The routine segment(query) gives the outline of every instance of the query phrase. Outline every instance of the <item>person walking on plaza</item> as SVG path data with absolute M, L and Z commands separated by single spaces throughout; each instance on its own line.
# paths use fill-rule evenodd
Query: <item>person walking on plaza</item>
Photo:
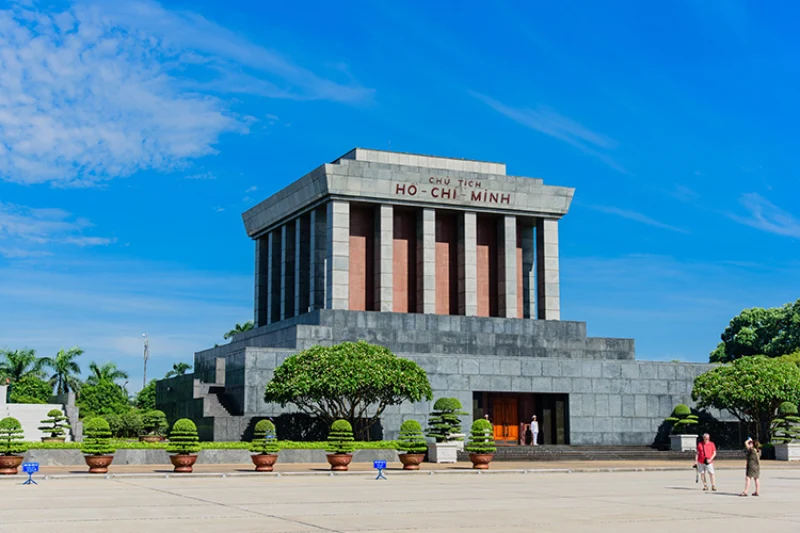
M 738 496 L 746 496 L 750 486 L 751 479 L 754 481 L 755 489 L 752 496 L 760 496 L 760 443 L 749 438 L 745 441 L 746 465 L 746 478 L 744 491 Z
M 706 480 L 706 472 L 709 475 L 711 483 L 711 490 L 716 492 L 715 479 L 715 474 L 713 462 L 716 456 L 717 452 L 715 444 L 711 442 L 709 433 L 704 433 L 701 441 L 697 446 L 695 458 L 695 464 L 703 482 L 703 490 L 707 492 L 708 488 Z
M 531 421 L 530 425 L 530 429 L 532 434 L 532 439 L 531 444 L 534 446 L 538 446 L 538 442 L 539 426 L 536 415 L 533 415 Z

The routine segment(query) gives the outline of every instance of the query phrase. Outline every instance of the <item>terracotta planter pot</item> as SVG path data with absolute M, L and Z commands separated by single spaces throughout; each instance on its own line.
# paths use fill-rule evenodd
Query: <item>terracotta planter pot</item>
M 425 455 L 424 453 L 405 453 L 403 454 L 399 454 L 398 456 L 400 460 L 403 465 L 404 470 L 420 470 L 420 464 L 423 462 Z
M 108 472 L 108 467 L 112 463 L 114 456 L 112 455 L 85 455 L 84 458 L 86 463 L 89 468 L 89 473 L 104 474 Z
M 197 454 L 191 455 L 177 454 L 175 455 L 170 455 L 170 460 L 174 467 L 174 472 L 183 473 L 189 473 L 193 472 L 193 466 L 197 460 Z
M 18 473 L 18 468 L 22 463 L 24 458 L 23 456 L 9 455 L 0 455 L 0 475 L 14 475 Z
M 352 460 L 352 454 L 326 454 L 327 460 L 331 466 L 331 470 L 336 471 L 346 471 L 349 469 L 349 465 Z
M 273 466 L 276 462 L 278 458 L 278 454 L 251 454 L 251 460 L 255 466 L 255 470 L 261 472 L 269 472 L 273 471 Z
M 152 443 L 159 442 L 161 441 L 161 437 L 157 435 L 142 435 L 144 436 L 139 436 L 139 441 L 142 442 Z
M 489 464 L 492 460 L 494 455 L 493 453 L 470 453 L 469 456 L 470 459 L 473 464 L 474 469 L 484 470 L 489 468 Z
M 42 437 L 41 440 L 44 443 L 64 443 L 66 438 L 67 437 Z

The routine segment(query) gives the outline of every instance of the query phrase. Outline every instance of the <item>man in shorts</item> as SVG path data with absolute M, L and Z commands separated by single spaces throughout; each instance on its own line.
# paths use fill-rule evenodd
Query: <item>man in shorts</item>
M 703 482 L 703 490 L 707 492 L 708 488 L 706 480 L 706 472 L 709 475 L 711 483 L 711 490 L 716 492 L 715 479 L 715 473 L 713 463 L 717 453 L 716 447 L 714 443 L 710 441 L 710 434 L 704 433 L 701 441 L 697 446 L 695 461 L 695 465 L 700 475 Z

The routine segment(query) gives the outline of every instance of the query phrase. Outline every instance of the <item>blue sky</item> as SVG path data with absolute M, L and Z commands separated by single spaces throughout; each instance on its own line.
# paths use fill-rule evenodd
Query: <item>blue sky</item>
M 141 384 L 141 333 L 151 337 L 150 376 L 160 376 L 174 363 L 216 343 L 229 327 L 252 317 L 253 246 L 243 231 L 240 213 L 321 163 L 328 162 L 356 146 L 505 162 L 511 174 L 544 178 L 546 183 L 577 188 L 572 208 L 561 224 L 562 319 L 586 321 L 590 335 L 636 338 L 639 359 L 705 361 L 730 318 L 746 307 L 779 305 L 800 298 L 800 168 L 796 157 L 800 42 L 791 23 L 800 13 L 794 4 L 681 1 L 652 5 L 623 2 L 461 2 L 458 10 L 423 2 L 381 7 L 378 3 L 153 2 L 29 2 L 0 4 L 0 323 L 0 346 L 35 348 L 42 356 L 76 344 L 87 350 L 82 362 L 112 360 L 131 373 L 131 391 Z

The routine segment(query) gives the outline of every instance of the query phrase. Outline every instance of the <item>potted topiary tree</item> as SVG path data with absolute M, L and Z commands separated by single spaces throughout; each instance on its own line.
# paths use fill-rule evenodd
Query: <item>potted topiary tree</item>
M 778 413 L 779 417 L 773 420 L 772 440 L 775 451 L 775 459 L 783 461 L 796 461 L 800 460 L 800 416 L 798 416 L 798 409 L 796 405 L 790 402 L 784 402 L 779 406 Z
M 23 439 L 23 430 L 20 423 L 16 418 L 8 417 L 0 420 L 0 475 L 13 475 L 18 473 L 18 469 L 23 460 L 23 455 L 24 449 L 21 442 Z
M 143 430 L 147 433 L 139 436 L 139 440 L 143 442 L 158 442 L 164 439 L 163 438 L 164 432 L 169 428 L 165 413 L 159 410 L 149 410 L 151 411 L 146 411 L 142 417 L 143 425 Z
M 39 427 L 38 429 L 43 432 L 49 434 L 49 436 L 41 438 L 42 442 L 64 442 L 66 439 L 66 429 L 70 429 L 70 425 L 66 423 L 68 419 L 59 409 L 52 409 L 47 414 L 47 418 L 39 422 L 45 425 Z
M 694 426 L 698 424 L 698 417 L 692 413 L 690 408 L 684 404 L 679 404 L 675 406 L 670 417 L 664 420 L 672 425 L 670 437 L 670 449 L 674 451 L 695 451 L 697 444 L 697 434 L 686 433 Z
M 85 462 L 89 468 L 89 473 L 103 474 L 108 472 L 108 468 L 113 461 L 115 450 L 111 443 L 111 431 L 108 423 L 103 417 L 95 417 L 86 421 L 83 426 L 84 439 L 81 443 L 81 450 L 84 455 Z
M 428 421 L 427 436 L 435 439 L 435 442 L 428 445 L 428 461 L 438 463 L 455 463 L 457 459 L 457 452 L 463 445 L 461 434 L 461 421 L 459 417 L 468 414 L 462 410 L 462 406 L 459 400 L 455 398 L 439 398 L 435 403 Z
M 174 466 L 174 472 L 183 473 L 191 473 L 193 470 L 193 466 L 197 460 L 197 453 L 200 449 L 198 435 L 196 426 L 193 421 L 184 418 L 175 422 L 170 433 L 169 442 L 167 449 L 171 462 Z
M 332 424 L 327 440 L 326 452 L 329 452 L 326 456 L 332 471 L 347 471 L 352 460 L 352 454 L 354 451 L 354 438 L 351 424 L 347 420 L 339 419 Z
M 250 450 L 253 454 L 251 458 L 255 466 L 255 471 L 267 472 L 271 472 L 278 457 L 279 448 L 277 442 L 275 425 L 270 421 L 265 419 L 258 422 L 254 428 L 255 438 L 251 443 Z
M 427 445 L 422 430 L 422 426 L 415 420 L 411 419 L 403 422 L 400 428 L 399 437 L 396 450 L 404 452 L 399 454 L 399 458 L 402 464 L 404 470 L 419 470 L 420 464 L 424 459 L 424 453 L 427 449 Z
M 492 460 L 496 449 L 493 433 L 493 428 L 490 422 L 484 419 L 478 419 L 472 425 L 468 443 L 465 447 L 470 459 L 473 464 L 473 468 L 481 470 L 489 468 L 489 464 Z

